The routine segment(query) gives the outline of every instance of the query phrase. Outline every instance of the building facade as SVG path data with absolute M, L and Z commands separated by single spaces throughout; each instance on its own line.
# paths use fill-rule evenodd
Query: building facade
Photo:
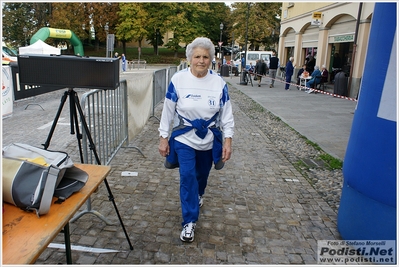
M 279 45 L 278 52 L 280 59 L 281 65 L 285 65 L 289 57 L 294 57 L 295 71 L 294 75 L 301 67 L 305 62 L 307 56 L 312 55 L 316 60 L 316 65 L 320 67 L 325 64 L 331 76 L 333 71 L 333 65 L 339 61 L 342 70 L 347 74 L 348 80 L 348 96 L 352 98 L 357 98 L 363 73 L 370 30 L 370 25 L 375 3 L 371 2 L 291 2 L 283 2 L 282 8 Z M 335 60 L 334 55 L 340 59 Z M 334 79 L 330 76 L 329 80 Z

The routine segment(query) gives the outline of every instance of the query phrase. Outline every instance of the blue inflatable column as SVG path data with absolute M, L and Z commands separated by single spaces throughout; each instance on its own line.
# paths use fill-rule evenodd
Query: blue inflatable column
M 347 240 L 396 240 L 396 202 L 396 166 L 397 162 L 396 147 L 396 128 L 397 112 L 396 108 L 397 92 L 397 67 L 396 12 L 397 8 L 395 2 L 383 3 L 376 2 L 372 19 L 367 54 L 357 107 L 355 113 L 344 162 L 343 170 L 344 180 L 340 205 L 338 213 L 338 229 L 342 237 Z

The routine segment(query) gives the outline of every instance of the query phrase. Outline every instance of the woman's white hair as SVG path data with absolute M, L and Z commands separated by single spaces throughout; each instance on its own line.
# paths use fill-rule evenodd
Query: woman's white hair
M 209 38 L 203 37 L 197 37 L 193 42 L 187 45 L 186 49 L 186 53 L 187 61 L 190 62 L 193 55 L 193 51 L 194 49 L 199 47 L 205 49 L 209 51 L 209 55 L 211 59 L 212 59 L 215 53 L 215 47 L 211 40 Z

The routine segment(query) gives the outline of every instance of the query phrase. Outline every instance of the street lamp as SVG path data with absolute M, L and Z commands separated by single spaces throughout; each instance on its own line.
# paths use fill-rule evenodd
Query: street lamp
M 108 21 L 104 27 L 106 34 L 106 57 L 108 57 L 108 53 L 109 49 L 108 44 L 108 34 L 109 30 Z
M 250 7 L 250 3 L 247 3 L 247 8 L 246 23 L 246 28 L 245 43 L 245 57 L 246 57 L 248 50 L 248 27 L 249 15 Z M 245 63 L 246 65 L 246 62 Z
M 86 35 L 85 27 L 85 23 L 82 24 L 82 29 L 84 33 L 84 39 Z
M 224 65 L 223 64 L 223 59 L 222 44 L 222 34 L 223 28 L 224 26 L 222 22 L 220 25 L 220 37 L 219 48 L 219 52 L 221 56 L 221 61 L 220 66 Z
M 155 32 L 155 37 L 154 46 L 157 57 L 159 54 L 159 49 L 158 45 L 159 35 L 159 30 L 160 32 L 159 28 L 155 28 L 154 26 Z
M 23 28 L 23 29 L 25 41 L 25 46 L 27 46 L 27 37 L 26 39 L 27 29 L 25 25 Z
M 247 44 L 248 46 L 248 23 L 249 19 L 250 3 L 247 3 L 247 9 L 246 20 L 246 24 L 245 43 L 245 51 L 244 58 L 241 58 L 241 73 L 240 84 L 243 85 L 247 85 L 248 82 L 246 78 L 246 61 L 248 49 Z

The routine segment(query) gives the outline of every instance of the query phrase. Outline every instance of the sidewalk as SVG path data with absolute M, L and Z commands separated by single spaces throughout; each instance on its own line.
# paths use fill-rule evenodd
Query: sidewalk
M 297 90 L 296 86 L 291 85 L 289 91 L 284 90 L 285 84 L 278 77 L 274 84 L 274 88 L 270 88 L 270 78 L 263 77 L 261 87 L 258 87 L 258 82 L 253 80 L 253 87 L 250 82 L 246 85 L 240 85 L 240 77 L 234 76 L 224 78 L 226 81 L 256 101 L 266 109 L 271 112 L 308 139 L 313 142 L 319 145 L 324 151 L 332 156 L 343 160 L 344 158 L 352 124 L 353 117 L 357 102 L 321 93 L 313 93 L 309 94 L 301 90 Z
M 107 179 L 134 249 L 130 251 L 126 239 L 104 185 L 92 197 L 92 209 L 98 211 L 115 225 L 108 225 L 95 216 L 88 213 L 69 225 L 72 245 L 98 249 L 112 249 L 120 252 L 82 251 L 75 247 L 72 252 L 72 259 L 75 264 L 99 264 L 103 265 L 124 264 L 317 264 L 317 240 L 340 240 L 336 224 L 337 215 L 307 181 L 254 123 L 237 106 L 233 106 L 236 125 L 233 157 L 220 172 L 212 169 L 193 243 L 182 243 L 179 238 L 181 227 L 181 213 L 179 197 L 179 170 L 164 169 L 163 159 L 158 152 L 158 119 L 150 118 L 144 129 L 130 144 L 141 149 L 145 157 L 133 148 L 121 148 L 111 163 L 112 170 Z M 227 77 L 231 90 L 240 90 L 260 103 L 296 130 L 328 151 L 323 142 L 331 138 L 331 154 L 343 154 L 345 147 L 335 150 L 333 144 L 346 142 L 350 128 L 349 118 L 356 103 L 319 94 L 306 94 L 297 90 L 285 91 L 282 84 L 276 81 L 276 88 L 269 88 L 264 80 L 262 87 L 239 86 L 239 77 Z M 23 142 L 38 146 L 45 141 L 53 118 L 63 90 L 43 96 L 40 102 L 44 110 L 34 106 L 24 109 L 24 103 L 19 103 L 12 117 L 3 120 L 3 144 L 14 142 Z M 69 134 L 67 107 L 61 118 L 65 118 L 57 126 L 51 145 L 68 152 L 76 159 L 77 142 L 75 137 Z M 63 249 L 47 248 L 34 264 L 65 264 L 65 254 Z M 64 243 L 64 236 L 60 233 L 52 243 Z M 137 172 L 137 176 L 121 176 L 124 171 Z M 162 104 L 155 109 L 156 118 L 160 116 Z M 339 126 L 343 119 L 346 123 Z

